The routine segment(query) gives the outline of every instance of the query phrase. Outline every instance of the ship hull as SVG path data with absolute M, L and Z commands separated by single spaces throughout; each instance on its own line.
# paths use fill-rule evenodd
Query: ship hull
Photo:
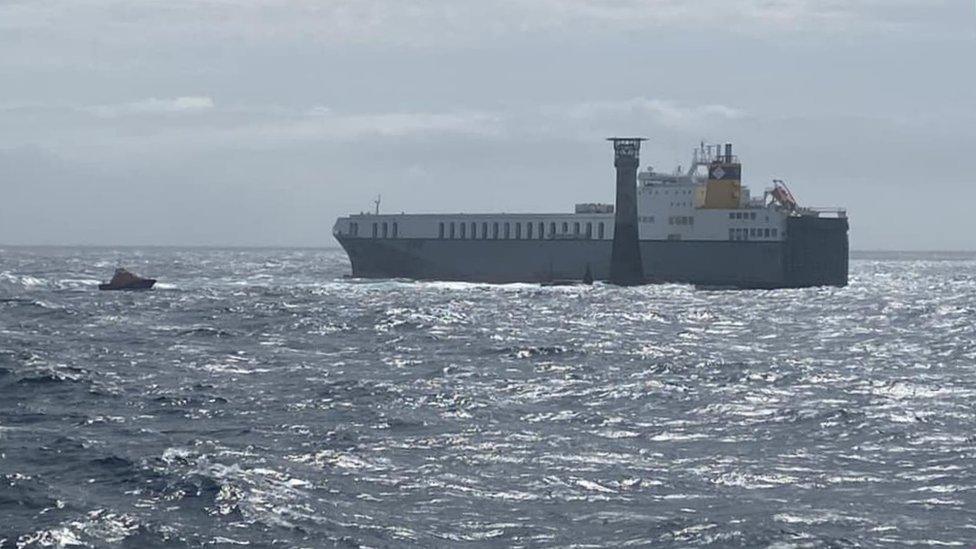
M 140 279 L 135 281 L 119 284 L 107 283 L 99 284 L 98 286 L 99 290 L 108 291 L 121 291 L 144 290 L 148 290 L 152 288 L 157 281 L 154 279 Z
M 588 266 L 595 280 L 608 280 L 610 271 L 612 240 L 473 240 L 386 238 L 365 238 L 338 236 L 350 259 L 353 276 L 363 278 L 394 278 L 501 283 L 583 279 Z M 788 239 L 781 241 L 669 241 L 641 240 L 640 245 L 645 281 L 649 283 L 685 283 L 706 286 L 744 288 L 777 288 L 819 286 L 845 286 L 848 280 L 847 219 L 797 218 L 790 220 Z

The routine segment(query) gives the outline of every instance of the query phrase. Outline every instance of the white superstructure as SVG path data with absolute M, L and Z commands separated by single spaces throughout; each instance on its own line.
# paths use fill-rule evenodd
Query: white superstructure
M 708 176 L 708 166 L 713 160 L 709 150 L 703 146 L 701 152 L 697 150 L 691 169 L 683 173 L 663 174 L 654 172 L 650 167 L 638 174 L 638 209 L 639 235 L 642 240 L 742 240 L 777 241 L 785 238 L 786 219 L 791 212 L 776 202 L 757 201 L 751 200 L 749 190 L 743 187 L 734 208 L 705 208 L 703 202 Z

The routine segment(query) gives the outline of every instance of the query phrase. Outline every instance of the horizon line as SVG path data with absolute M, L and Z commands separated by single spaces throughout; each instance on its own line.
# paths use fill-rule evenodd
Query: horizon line
M 177 248 L 200 249 L 290 249 L 319 250 L 343 250 L 340 245 L 291 245 L 243 244 L 86 244 L 16 244 L 0 243 L 0 248 L 118 248 L 122 249 L 145 248 Z M 972 249 L 899 249 L 877 248 L 850 249 L 850 254 L 861 253 L 935 253 L 958 254 L 976 254 L 976 248 Z

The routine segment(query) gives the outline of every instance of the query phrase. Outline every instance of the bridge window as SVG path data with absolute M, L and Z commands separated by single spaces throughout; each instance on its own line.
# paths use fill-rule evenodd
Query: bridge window
M 445 237 L 445 226 L 444 222 L 440 222 L 439 225 L 439 238 L 442 239 Z
M 771 235 L 774 239 L 775 238 L 777 237 L 778 229 L 776 228 L 772 228 L 771 231 Z
M 451 239 L 455 239 L 455 223 L 451 221 L 449 228 L 449 238 Z
M 387 238 L 388 236 L 388 223 L 383 221 L 382 226 L 382 232 L 383 238 Z
M 757 214 L 755 212 L 751 212 L 750 214 L 750 218 L 751 220 L 755 220 L 757 218 Z
M 593 233 L 593 227 L 592 222 L 588 222 L 586 226 L 586 234 L 585 232 L 586 239 L 592 239 Z
M 488 237 L 488 223 L 483 221 L 482 226 L 482 239 L 487 239 Z
M 771 235 L 770 230 L 769 228 L 765 228 L 763 231 L 764 233 L 764 237 L 766 238 L 770 238 Z
M 466 229 L 467 225 L 466 224 L 462 222 L 459 226 L 459 238 L 463 240 L 464 239 L 466 238 Z
M 372 237 L 375 238 L 378 236 L 378 224 L 374 222 L 372 225 Z
M 602 240 L 603 239 L 605 238 L 605 230 L 604 223 L 599 221 L 598 226 L 598 238 Z
M 574 225 L 574 235 L 578 237 L 580 234 L 580 224 L 579 222 L 575 222 Z
M 493 224 L 493 239 L 498 239 L 499 237 L 499 225 L 496 221 Z
M 549 237 L 550 239 L 555 237 L 556 231 L 556 223 L 551 221 L 550 226 L 549 233 Z
M 563 222 L 562 227 L 562 233 L 564 234 L 568 234 L 569 230 L 569 227 L 568 222 Z
M 530 222 L 526 224 L 526 238 L 530 240 L 533 238 L 533 233 L 534 223 Z
M 729 231 L 729 240 L 735 240 L 735 232 L 736 230 L 732 228 L 731 228 L 727 231 Z
M 520 238 L 521 240 L 521 223 L 516 223 L 515 226 L 515 239 L 519 240 Z
M 477 224 L 476 222 L 472 222 L 470 223 L 471 235 L 471 239 L 476 239 L 477 237 Z
M 392 227 L 392 238 L 397 238 L 398 236 L 398 224 L 397 222 L 393 222 Z
M 511 235 L 511 230 L 510 223 L 506 222 L 504 224 L 504 239 L 510 239 Z

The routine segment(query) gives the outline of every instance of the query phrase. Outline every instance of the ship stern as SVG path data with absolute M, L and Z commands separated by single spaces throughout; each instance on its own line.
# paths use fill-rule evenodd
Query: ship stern
M 783 259 L 786 285 L 791 287 L 832 286 L 844 287 L 848 285 L 849 269 L 849 224 L 846 216 L 830 217 L 808 216 L 795 216 L 787 219 L 787 234 L 786 247 Z

